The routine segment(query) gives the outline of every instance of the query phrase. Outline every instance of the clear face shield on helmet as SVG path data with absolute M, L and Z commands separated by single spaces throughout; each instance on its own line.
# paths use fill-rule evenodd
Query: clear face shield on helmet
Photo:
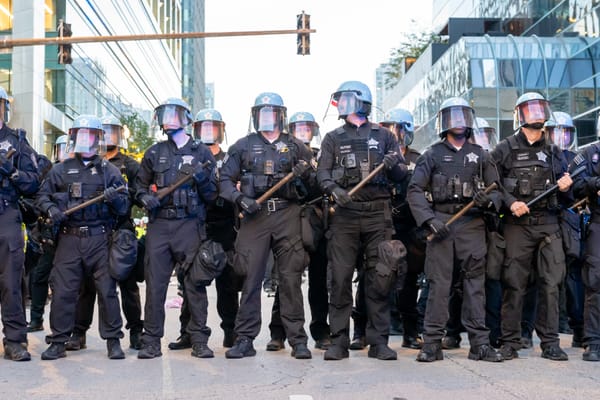
M 224 122 L 220 121 L 199 121 L 194 123 L 194 137 L 200 140 L 203 144 L 207 145 L 211 145 L 217 143 L 222 143 L 224 136 Z
M 337 92 L 333 94 L 330 103 L 336 107 L 338 111 L 339 116 L 345 116 L 356 113 L 360 112 L 363 108 L 363 101 L 359 99 L 357 93 L 349 91 L 345 91 L 343 92 Z
M 69 148 L 67 151 L 70 153 L 78 153 L 87 156 L 98 154 L 99 155 L 105 154 L 106 150 L 106 146 L 104 140 L 104 134 L 103 130 L 87 128 L 77 128 L 75 129 L 71 129 L 69 133 Z
M 575 148 L 576 138 L 575 129 L 568 127 L 564 127 L 557 126 L 553 127 L 545 127 L 548 136 L 553 144 L 557 146 L 562 150 L 570 150 Z
M 514 115 L 514 122 L 513 126 L 515 130 L 521 127 L 532 127 L 536 129 L 541 129 L 545 121 L 549 120 L 551 117 L 551 113 L 549 105 L 546 100 L 538 99 L 535 99 L 527 101 L 520 104 L 515 108 Z
M 283 130 L 284 122 L 285 118 L 284 109 L 280 107 L 266 106 L 255 107 L 252 113 L 253 119 L 253 126 L 257 132 L 264 132 L 262 131 L 271 132 L 277 130 Z
M 413 141 L 414 137 L 414 133 L 411 129 L 412 129 L 412 124 L 406 122 L 396 123 L 382 122 L 380 125 L 390 130 L 394 134 L 400 145 L 405 147 L 411 145 Z M 409 124 L 411 128 L 409 130 Z
M 306 144 L 310 144 L 313 138 L 319 135 L 319 129 L 318 125 L 314 122 L 310 121 L 297 121 L 299 122 L 290 123 L 289 126 L 290 132 L 292 135 Z
M 474 125 L 474 114 L 472 109 L 464 106 L 452 106 L 442 109 L 438 114 L 438 132 L 442 133 L 452 129 L 458 129 L 462 128 L 467 129 L 473 129 Z
M 68 145 L 67 141 L 66 141 L 58 143 L 58 142 L 54 144 L 53 149 L 53 160 L 56 162 L 62 162 L 67 159 L 70 158 L 71 155 L 68 150 L 69 145 Z
M 495 129 L 491 127 L 479 127 L 473 130 L 471 139 L 473 143 L 477 144 L 487 151 L 491 151 L 495 147 L 497 143 L 497 137 Z
M 7 124 L 10 120 L 10 106 L 8 100 L 4 99 L 0 99 L 0 118 L 2 122 L 2 123 Z
M 124 144 L 125 141 L 123 133 L 123 127 L 116 125 L 107 125 L 103 124 L 104 134 L 104 141 L 108 151 L 117 147 L 121 147 L 121 148 L 125 147 Z
M 156 108 L 152 122 L 153 127 L 159 127 L 164 131 L 171 130 L 175 130 L 186 127 L 190 123 L 191 119 L 187 110 L 179 105 L 171 104 L 165 104 Z

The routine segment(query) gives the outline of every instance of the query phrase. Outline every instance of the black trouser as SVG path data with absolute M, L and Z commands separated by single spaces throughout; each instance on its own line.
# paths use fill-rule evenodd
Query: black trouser
M 463 296 L 461 312 L 461 320 L 468 333 L 470 344 L 474 347 L 489 343 L 489 331 L 485 325 L 485 257 L 487 250 L 484 220 L 476 216 L 465 216 L 449 226 L 450 234 L 448 238 L 441 240 L 435 239 L 427 243 L 425 267 L 425 272 L 429 281 L 429 294 L 426 309 L 424 325 L 424 343 L 439 343 L 444 335 L 449 315 L 449 298 L 455 276 L 462 282 Z M 436 217 L 443 221 L 447 221 L 451 215 L 436 212 Z
M 585 286 L 584 328 L 584 344 L 589 345 L 593 344 L 596 345 L 600 344 L 600 245 L 600 224 L 595 214 L 589 226 L 588 235 L 586 241 L 586 246 L 582 274 L 583 282 Z
M 53 263 L 55 252 L 55 246 L 44 246 L 44 253 L 39 257 L 38 262 L 31 272 L 31 294 L 30 317 L 30 322 L 35 323 L 43 321 L 44 314 L 44 310 L 48 294 L 48 282 Z
M 329 326 L 327 321 L 328 311 L 327 267 L 326 240 L 324 237 L 320 242 L 316 252 L 309 253 L 310 261 L 308 267 L 308 300 L 311 311 L 311 321 L 309 327 L 312 338 L 316 341 L 321 340 L 329 336 Z M 272 339 L 285 339 L 285 332 L 281 320 L 280 311 L 279 294 L 277 289 L 273 305 L 269 327 Z
M 558 328 L 558 287 L 563 280 L 565 273 L 565 260 L 558 223 L 534 225 L 519 225 L 507 223 L 504 229 L 504 236 L 506 240 L 506 257 L 502 273 L 503 293 L 502 318 L 502 343 L 507 344 L 516 349 L 521 348 L 521 327 L 524 297 L 531 278 L 531 274 L 534 274 L 538 292 L 535 327 L 543 348 L 559 343 Z
M 19 210 L 15 207 L 6 206 L 0 217 L 0 261 L 0 307 L 4 337 L 9 341 L 23 343 L 27 342 L 27 324 L 23 306 L 22 283 L 24 268 L 24 241 L 21 229 L 21 219 Z
M 141 319 L 141 305 L 139 289 L 133 273 L 126 280 L 118 282 L 121 296 L 122 309 L 127 322 L 126 327 L 133 333 L 141 333 L 143 328 L 143 322 Z M 96 299 L 96 291 L 94 283 L 94 279 L 92 275 L 86 276 L 77 300 L 77 304 L 75 324 L 73 331 L 79 334 L 83 334 L 89 329 L 93 319 L 95 299 Z
M 418 326 L 419 312 L 417 308 L 418 292 L 419 292 L 418 279 L 419 275 L 424 271 L 425 255 L 425 244 L 419 241 L 417 237 L 416 227 L 412 224 L 402 223 L 402 221 L 395 221 L 395 232 L 394 239 L 401 240 L 407 250 L 407 262 L 408 268 L 403 287 L 397 291 L 396 298 L 397 307 L 402 319 L 404 333 L 403 334 L 404 338 L 413 338 L 418 336 Z
M 537 316 L 537 306 L 539 293 L 537 283 L 535 277 L 530 277 L 530 281 L 526 289 L 523 299 L 523 304 L 521 324 L 521 336 L 527 338 L 531 339 L 533 335 L 533 331 L 535 328 L 535 324 Z
M 366 262 L 363 279 L 367 315 L 366 336 L 367 343 L 372 345 L 387 344 L 388 340 L 390 323 L 389 298 L 389 292 L 382 293 L 375 289 L 374 283 L 377 275 L 376 266 L 378 259 L 378 245 L 384 241 L 391 239 L 393 229 L 389 202 L 377 201 L 363 204 L 354 203 L 358 206 L 365 208 L 361 210 L 339 207 L 331 218 L 329 230 L 326 234 L 328 241 L 328 251 L 329 267 L 331 275 L 331 287 L 329 305 L 329 317 L 332 342 L 345 348 L 349 348 L 349 322 L 352 311 L 353 296 L 352 291 L 352 279 L 357 259 L 360 249 L 364 248 Z
M 279 274 L 279 289 L 281 318 L 289 343 L 293 346 L 300 343 L 307 344 L 307 336 L 303 326 L 305 321 L 301 285 L 302 273 L 308 260 L 302 242 L 300 228 L 300 206 L 290 202 L 287 207 L 271 212 L 265 207 L 255 214 L 245 217 L 241 221 L 235 246 L 235 254 L 234 269 L 237 273 L 245 275 L 240 304 L 235 323 L 235 332 L 238 337 L 245 337 L 252 340 L 259 335 L 261 324 L 261 292 L 268 256 L 272 248 Z
M 175 265 L 191 259 L 195 254 L 202 240 L 204 233 L 197 218 L 171 219 L 157 218 L 149 223 L 146 238 L 145 271 L 146 295 L 144 311 L 144 333 L 142 339 L 145 344 L 159 344 L 164 334 L 165 308 L 164 308 L 169 282 Z M 211 330 L 206 326 L 208 302 L 205 286 L 197 286 L 190 284 L 187 280 L 188 274 L 184 280 L 184 290 L 189 302 L 191 317 L 186 328 L 191 337 L 192 343 L 207 343 Z
M 486 325 L 490 331 L 490 343 L 496 346 L 498 346 L 501 335 L 501 318 L 502 296 L 502 285 L 500 280 L 491 279 L 487 278 L 485 282 L 486 306 Z
M 46 343 L 65 343 L 73 331 L 75 320 L 76 303 L 82 285 L 87 275 L 93 275 L 96 289 L 98 293 L 99 313 L 99 327 L 100 335 L 103 339 L 122 338 L 122 322 L 118 298 L 116 290 L 116 282 L 110 275 L 108 271 L 108 233 L 84 237 L 69 234 L 59 234 L 53 268 L 50 275 L 50 284 L 53 294 L 50 311 L 50 326 L 52 331 L 51 335 L 46 336 Z
M 582 273 L 583 261 L 580 259 L 567 258 L 567 273 L 565 281 L 567 306 L 567 313 L 569 320 L 569 325 L 574 332 L 575 335 L 583 331 L 584 323 L 585 288 L 582 279 Z

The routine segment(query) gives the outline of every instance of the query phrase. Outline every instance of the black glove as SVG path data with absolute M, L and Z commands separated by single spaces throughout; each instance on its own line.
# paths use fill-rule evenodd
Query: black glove
M 383 159 L 383 163 L 387 169 L 391 169 L 399 163 L 400 163 L 401 159 L 400 155 L 396 153 L 390 153 L 385 155 Z
M 145 194 L 140 197 L 140 201 L 143 205 L 146 210 L 148 211 L 152 211 L 160 206 L 160 200 L 155 196 L 151 194 Z
M 352 201 L 352 199 L 348 192 L 340 187 L 336 187 L 336 188 L 332 190 L 332 195 L 336 203 L 341 206 L 345 206 L 346 205 Z
M 308 174 L 311 168 L 310 164 L 303 160 L 299 160 L 298 162 L 292 169 L 293 172 L 296 177 L 305 178 Z
M 193 177 L 197 184 L 204 184 L 209 179 L 211 171 L 207 169 L 200 163 L 194 168 L 193 173 Z
M 16 169 L 13 164 L 12 160 L 6 157 L 6 153 L 7 152 L 4 151 L 0 152 L 0 173 L 3 175 L 8 176 L 12 175 L 15 171 Z
M 261 208 L 260 204 L 255 201 L 257 200 L 241 195 L 236 201 L 236 202 L 241 209 L 247 214 L 251 214 L 255 213 L 261 209 Z
M 67 220 L 68 217 L 57 207 L 53 206 L 48 209 L 47 214 L 50 219 L 51 219 L 53 224 L 58 225 L 63 222 Z
M 600 177 L 590 177 L 588 181 L 588 185 L 591 191 L 596 191 L 600 190 Z
M 119 194 L 119 192 L 117 188 L 113 187 L 109 187 L 104 190 L 104 197 L 106 202 L 111 202 L 118 198 Z
M 449 236 L 450 232 L 448 227 L 440 220 L 436 218 L 431 218 L 427 223 L 431 231 L 434 235 L 435 236 L 440 239 L 444 239 Z
M 480 190 L 474 195 L 473 200 L 475 205 L 479 208 L 485 209 L 490 208 L 493 204 L 493 200 L 492 202 L 491 197 L 482 190 Z

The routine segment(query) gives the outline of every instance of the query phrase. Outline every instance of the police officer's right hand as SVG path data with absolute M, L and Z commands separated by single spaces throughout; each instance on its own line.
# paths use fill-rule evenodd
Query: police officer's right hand
M 352 199 L 348 192 L 340 187 L 337 187 L 332 190 L 332 195 L 336 203 L 341 206 L 345 206 L 346 205 L 352 201 Z
M 146 210 L 148 211 L 152 211 L 160 206 L 160 200 L 155 196 L 151 194 L 146 194 L 142 196 L 141 195 L 140 201 L 143 205 Z
M 427 223 L 431 231 L 434 236 L 440 239 L 444 239 L 449 236 L 450 232 L 450 231 L 447 225 L 445 224 L 440 220 L 436 218 L 431 218 Z
M 66 221 L 68 217 L 57 207 L 53 206 L 48 209 L 47 214 L 53 224 L 58 225 L 63 222 Z
M 513 215 L 517 217 L 520 217 L 525 214 L 529 213 L 529 209 L 526 203 L 520 201 L 516 201 L 511 204 L 510 209 Z
M 5 151 L 1 151 L 0 154 L 0 173 L 3 175 L 8 176 L 12 175 L 15 171 L 15 167 L 14 167 L 12 159 L 7 158 L 7 152 Z
M 246 196 L 240 196 L 236 201 L 236 202 L 241 209 L 247 214 L 251 214 L 255 213 L 261 209 L 261 208 L 260 204 L 256 202 L 256 200 Z

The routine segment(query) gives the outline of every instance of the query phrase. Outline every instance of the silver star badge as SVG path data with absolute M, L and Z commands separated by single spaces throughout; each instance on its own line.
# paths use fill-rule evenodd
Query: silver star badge
M 476 154 L 472 152 L 466 155 L 469 163 L 477 163 L 478 161 L 479 156 Z
M 536 155 L 539 161 L 546 162 L 548 156 L 542 151 L 539 151 Z

